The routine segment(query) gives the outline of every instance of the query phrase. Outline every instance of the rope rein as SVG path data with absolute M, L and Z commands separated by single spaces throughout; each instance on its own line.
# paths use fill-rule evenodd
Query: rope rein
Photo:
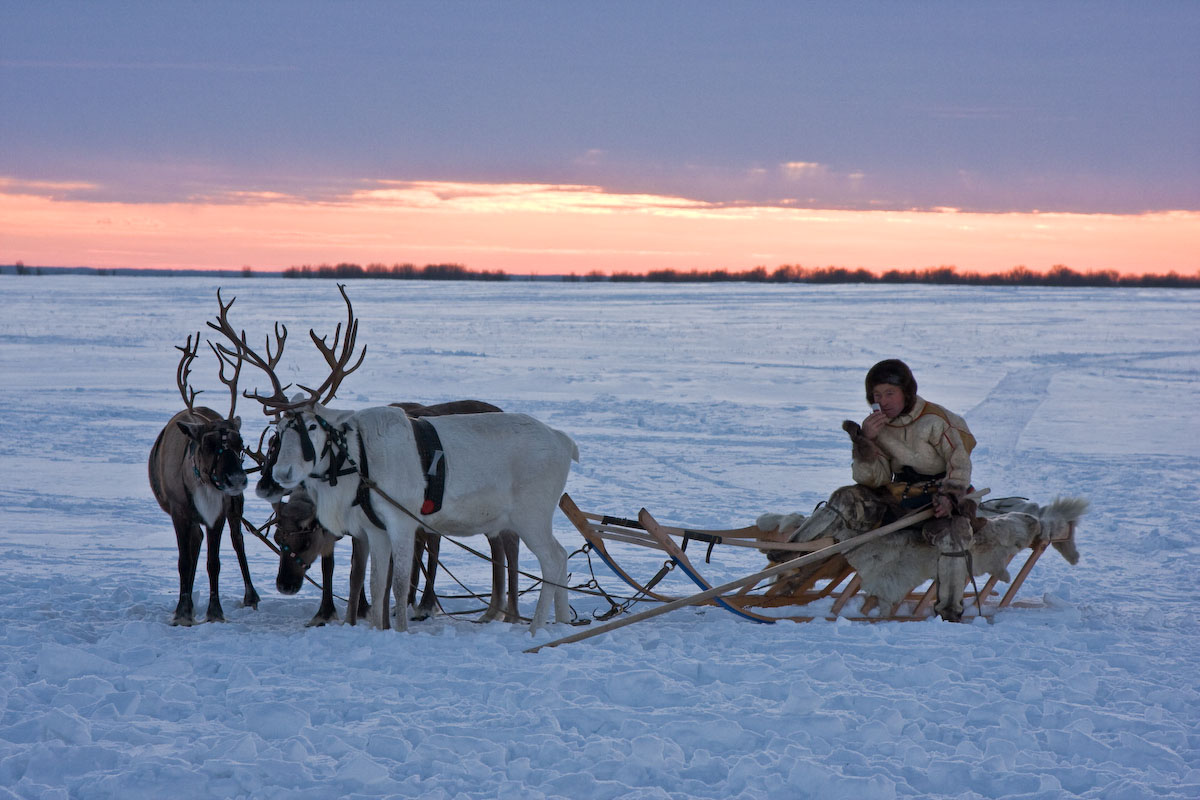
M 326 442 L 319 457 L 302 425 L 295 424 L 306 460 L 312 460 L 314 471 L 309 477 L 335 485 L 340 477 L 355 475 L 368 492 L 373 492 L 426 531 L 489 563 L 496 564 L 497 560 L 439 530 L 390 495 L 362 470 L 347 446 L 347 435 L 351 429 L 346 424 L 340 429 L 332 427 L 323 417 L 313 414 L 316 421 L 326 433 Z M 586 544 L 569 554 L 567 560 L 583 554 L 591 579 L 573 586 L 556 583 L 518 568 L 517 574 L 534 582 L 524 590 L 518 589 L 518 595 L 524 595 L 544 584 L 590 596 L 604 598 L 610 606 L 606 611 L 592 611 L 592 617 L 600 622 L 627 611 L 638 603 L 647 601 L 666 602 L 652 595 L 652 589 L 676 567 L 675 561 L 668 558 L 656 574 L 632 595 L 613 594 L 605 590 L 596 576 L 591 556 L 592 544 Z M 454 616 L 478 613 L 478 609 L 470 610 L 448 611 L 442 606 L 441 599 L 485 599 L 485 594 L 473 592 L 439 558 L 436 565 L 467 593 L 463 595 L 435 595 L 438 610 L 444 615 Z M 939 557 L 964 558 L 975 594 L 975 603 L 981 614 L 983 600 L 976 581 L 970 549 L 963 548 L 959 551 L 939 553 Z M 277 519 L 272 515 L 260 530 L 243 517 L 242 521 L 246 528 L 277 554 L 301 561 L 294 553 L 283 553 L 262 532 Z M 824 505 L 850 530 L 858 530 L 835 505 L 823 499 L 813 509 L 813 516 Z M 330 464 L 323 473 L 316 472 L 318 458 L 330 455 Z M 428 585 L 429 572 L 423 560 L 418 565 Z M 311 579 L 305 570 L 305 580 L 319 589 L 322 585 Z M 577 612 L 572 605 L 571 610 L 576 625 L 580 623 Z M 365 459 L 365 445 L 359 436 L 359 444 Z M 343 602 L 350 602 L 338 595 L 332 595 Z M 1035 515 L 1017 511 L 1026 516 Z

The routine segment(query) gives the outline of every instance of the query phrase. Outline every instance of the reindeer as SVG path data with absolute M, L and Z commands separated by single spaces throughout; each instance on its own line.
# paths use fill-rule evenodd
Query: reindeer
M 290 498 L 284 503 L 285 490 L 273 480 L 272 470 L 278 451 L 278 438 L 272 437 L 256 488 L 256 494 L 276 507 L 277 517 L 275 540 L 280 549 L 280 561 L 276 587 L 283 594 L 291 595 L 299 591 L 308 568 L 320 557 L 322 573 L 322 598 L 317 612 L 307 625 L 320 626 L 337 619 L 332 590 L 335 545 L 339 538 L 320 525 L 312 501 L 302 485 L 291 492 Z M 517 565 L 519 540 L 514 534 L 505 533 L 489 539 L 493 572 L 492 592 L 488 608 L 480 621 L 499 619 L 509 623 L 518 621 Z M 440 537 L 418 528 L 408 604 L 415 606 L 411 619 L 420 620 L 431 616 L 437 601 L 435 589 Z M 427 406 L 413 402 L 391 404 L 415 418 L 453 414 L 501 412 L 499 407 L 477 400 L 461 400 Z M 363 589 L 367 551 L 360 540 L 353 539 L 351 586 L 359 588 L 357 603 L 352 596 L 347 607 L 346 622 L 353 625 L 369 608 Z M 428 553 L 425 588 L 419 604 L 415 603 L 416 586 L 420 570 L 422 549 Z M 506 566 L 507 570 L 507 600 L 505 604 Z
M 249 348 L 244 335 L 235 343 L 246 359 L 265 371 L 274 389 L 271 395 L 252 394 L 267 415 L 276 417 L 275 434 L 279 439 L 279 456 L 273 470 L 274 479 L 287 490 L 305 483 L 323 527 L 367 541 L 371 560 L 371 621 L 377 628 L 387 628 L 386 602 L 389 556 L 397 564 L 412 564 L 418 527 L 443 535 L 464 536 L 513 532 L 535 553 L 544 579 L 530 627 L 533 632 L 547 622 L 552 604 L 557 621 L 567 621 L 566 552 L 553 536 L 552 519 L 572 461 L 579 460 L 575 443 L 565 434 L 521 413 L 459 414 L 430 420 L 441 441 L 446 467 L 444 506 L 419 515 L 411 509 L 422 509 L 425 479 L 411 420 L 403 410 L 385 405 L 356 412 L 331 410 L 325 405 L 345 377 L 361 366 L 366 349 L 354 360 L 357 325 L 345 287 L 338 285 L 348 310 L 345 340 L 339 322 L 331 345 L 310 329 L 310 336 L 331 369 L 322 386 L 288 398 L 272 367 Z M 396 597 L 407 598 L 412 575 L 408 569 L 395 569 L 391 583 Z M 396 629 L 407 630 L 407 614 L 397 615 Z
M 183 354 L 177 368 L 177 384 L 187 408 L 173 416 L 157 437 L 149 455 L 148 474 L 152 491 L 161 508 L 170 515 L 175 529 L 178 551 L 179 599 L 170 624 L 189 626 L 195 623 L 192 594 L 204 525 L 207 535 L 207 566 L 210 593 L 206 617 L 209 622 L 225 620 L 219 597 L 220 541 L 226 519 L 230 524 L 230 534 L 245 586 L 243 605 L 257 609 L 259 597 L 252 584 L 245 553 L 241 522 L 247 477 L 242 465 L 243 444 L 240 434 L 241 417 L 235 416 L 238 376 L 242 362 L 228 360 L 214 348 L 220 362 L 220 380 L 229 387 L 232 398 L 228 419 L 208 407 L 194 407 L 197 392 L 188 386 L 191 365 L 197 355 L 201 336 L 197 332 L 194 346 L 190 334 L 184 347 L 177 347 Z M 229 378 L 225 373 L 227 362 L 233 370 Z

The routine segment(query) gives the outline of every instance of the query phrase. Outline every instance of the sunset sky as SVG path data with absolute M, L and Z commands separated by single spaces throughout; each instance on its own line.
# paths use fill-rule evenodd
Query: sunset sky
M 1026 267 L 1197 274 L 1200 264 L 1200 2 L 827 3 L 759 2 L 252 2 L 0 2 L 0 265 L 273 269 L 318 263 L 454 263 L 510 273 L 772 268 L 784 264 L 909 269 L 943 265 L 984 272 Z

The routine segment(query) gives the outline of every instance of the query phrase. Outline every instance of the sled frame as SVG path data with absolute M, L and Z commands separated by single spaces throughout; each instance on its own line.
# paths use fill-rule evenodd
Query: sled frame
M 805 622 L 817 619 L 867 621 L 921 621 L 933 616 L 937 593 L 936 580 L 922 584 L 888 609 L 880 609 L 874 598 L 861 596 L 861 579 L 842 555 L 833 555 L 771 585 L 749 585 L 732 594 L 723 595 L 708 601 L 750 621 L 768 624 L 783 620 Z M 622 567 L 609 548 L 610 543 L 639 546 L 660 551 L 695 584 L 706 591 L 714 586 L 686 553 L 690 542 L 702 545 L 706 563 L 718 547 L 748 547 L 763 551 L 789 551 L 789 555 L 799 556 L 829 547 L 835 541 L 828 537 L 806 542 L 779 542 L 763 540 L 757 526 L 722 530 L 698 529 L 662 524 L 644 508 L 635 519 L 582 511 L 568 494 L 563 494 L 559 507 L 610 570 L 640 595 L 659 602 L 671 602 L 679 598 L 654 590 L 662 571 L 652 581 L 641 582 Z M 1006 607 L 1032 607 L 1038 604 L 1016 601 L 1019 590 L 1047 548 L 1057 539 L 1036 541 L 1002 597 L 996 589 L 1000 577 L 992 573 L 975 594 L 969 583 L 964 589 L 964 620 L 979 615 L 987 617 Z M 833 604 L 829 611 L 766 616 L 753 609 L 801 607 L 832 596 Z M 844 613 L 857 596 L 863 599 L 855 612 Z M 1019 552 L 1010 559 L 1006 567 L 1021 557 Z M 1075 523 L 1071 524 L 1065 539 L 1074 533 Z

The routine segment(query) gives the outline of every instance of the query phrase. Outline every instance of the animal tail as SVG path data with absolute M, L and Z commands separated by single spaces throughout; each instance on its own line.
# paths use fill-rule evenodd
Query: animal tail
M 1089 500 L 1077 497 L 1056 497 L 1050 504 L 1041 508 L 1038 518 L 1044 532 L 1048 532 L 1061 525 L 1068 525 L 1078 520 L 1089 508 Z M 1078 563 L 1080 556 L 1074 538 L 1074 531 L 1066 540 L 1052 541 L 1052 547 L 1058 551 L 1068 563 L 1074 565 Z
M 1085 514 L 1089 506 L 1089 501 L 1081 497 L 1060 497 L 1055 498 L 1050 504 L 1042 507 L 1038 516 L 1044 525 L 1059 522 L 1071 522 L 1076 521 Z
M 555 432 L 568 447 L 571 454 L 571 460 L 577 463 L 580 461 L 578 446 L 570 436 L 563 432 L 555 429 Z

